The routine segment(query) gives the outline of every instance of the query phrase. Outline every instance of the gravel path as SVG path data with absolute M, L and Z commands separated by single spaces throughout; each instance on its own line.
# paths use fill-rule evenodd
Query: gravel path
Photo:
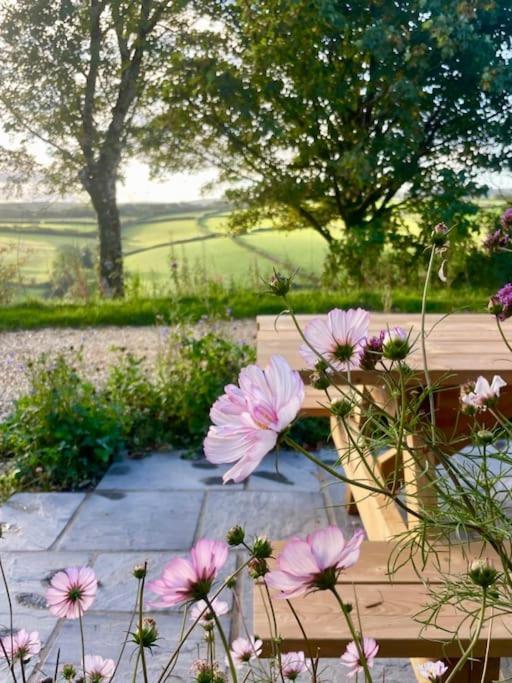
M 144 356 L 149 364 L 154 363 L 159 349 L 168 335 L 169 328 L 156 326 L 138 327 L 125 326 L 78 329 L 66 328 L 62 329 L 48 328 L 34 331 L 0 332 L 0 420 L 8 413 L 14 399 L 26 392 L 29 386 L 26 371 L 27 362 L 36 358 L 41 354 L 73 353 L 81 349 L 84 369 L 90 379 L 99 384 L 106 376 L 108 366 L 116 360 L 116 348 L 122 348 L 139 356 Z M 212 329 L 216 332 L 247 343 L 254 343 L 256 331 L 255 319 L 233 321 L 221 321 L 210 324 L 206 322 L 197 324 L 194 329 L 199 333 Z

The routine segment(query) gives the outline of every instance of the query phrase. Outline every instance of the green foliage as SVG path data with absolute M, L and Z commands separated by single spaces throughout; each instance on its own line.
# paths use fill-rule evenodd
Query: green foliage
M 125 444 L 131 452 L 139 452 L 148 448 L 159 446 L 169 443 L 172 432 L 172 425 L 163 410 L 161 398 L 158 388 L 152 380 L 142 358 L 137 357 L 133 354 L 120 352 L 117 363 L 113 364 L 110 368 L 106 386 L 102 396 L 106 404 L 115 405 L 120 419 L 120 426 Z
M 96 289 L 96 283 L 97 257 L 89 246 L 78 247 L 73 245 L 62 245 L 57 250 L 56 256 L 52 265 L 51 280 L 51 296 L 62 299 L 67 298 L 74 300 L 88 301 Z
M 167 320 L 171 323 L 198 321 L 204 315 L 226 316 L 228 308 L 234 318 L 250 318 L 260 314 L 278 314 L 282 309 L 282 303 L 272 294 L 241 289 L 210 298 L 187 296 L 177 297 L 171 301 L 166 298 L 149 298 L 119 301 L 92 301 L 88 304 L 46 302 L 37 300 L 1 307 L 0 331 L 54 327 L 71 327 L 78 328 L 90 326 L 153 325 L 157 319 Z M 300 289 L 291 292 L 289 297 L 298 313 L 315 313 L 326 312 L 336 306 L 340 307 L 363 306 L 371 310 L 391 310 L 399 312 L 419 312 L 421 305 L 421 294 L 419 289 L 404 287 L 391 290 L 384 283 L 381 288 L 369 289 L 322 290 Z M 483 311 L 493 287 L 482 286 L 481 288 L 461 287 L 457 290 L 441 289 L 434 292 L 427 303 L 428 312 L 449 312 L 455 309 L 479 312 Z
M 285 229 L 312 227 L 328 241 L 335 259 L 347 269 L 349 282 L 361 286 L 383 247 L 390 244 L 404 225 L 403 208 L 420 216 L 421 231 L 432 228 L 433 218 L 458 225 L 468 234 L 474 207 L 467 197 L 478 197 L 485 189 L 479 179 L 482 170 L 500 171 L 506 168 L 511 149 L 512 103 L 503 96 L 512 86 L 511 59 L 512 14 L 508 0 L 466 2 L 410 0 L 358 2 L 263 0 L 256 3 L 203 0 L 202 9 L 226 27 L 221 32 L 214 21 L 194 36 L 183 36 L 180 53 L 167 63 L 168 71 L 161 83 L 161 94 L 168 107 L 146 131 L 148 147 L 161 167 L 174 169 L 217 159 L 221 180 L 230 186 L 227 196 L 238 208 L 232 227 L 243 232 L 265 220 Z M 346 227 L 346 236 L 340 240 L 341 227 Z
M 20 486 L 29 486 L 35 484 L 43 488 L 77 488 L 93 483 L 103 472 L 121 445 L 121 435 L 116 407 L 102 401 L 93 385 L 81 378 L 77 367 L 69 362 L 62 354 L 53 359 L 43 356 L 30 367 L 31 392 L 16 402 L 14 411 L 0 427 L 0 452 L 3 458 L 15 458 L 16 477 Z
M 54 360 L 44 355 L 29 367 L 31 391 L 17 401 L 12 413 L 0 427 L 0 457 L 4 462 L 5 471 L 0 478 L 0 496 L 11 493 L 15 488 L 34 487 L 46 489 L 73 489 L 91 485 L 101 476 L 121 447 L 132 453 L 166 445 L 196 449 L 201 445 L 209 425 L 209 409 L 227 383 L 235 382 L 241 367 L 254 361 L 254 352 L 250 347 L 224 339 L 213 332 L 194 339 L 189 328 L 172 334 L 162 349 L 156 373 L 150 373 L 143 359 L 120 351 L 118 361 L 111 366 L 105 386 L 97 389 L 82 376 L 79 355 L 58 355 Z
M 210 407 L 222 392 L 225 385 L 235 381 L 241 368 L 255 360 L 253 349 L 245 344 L 237 344 L 211 332 L 199 338 L 194 338 L 191 329 L 185 329 L 169 335 L 168 341 L 159 358 L 157 386 L 161 395 L 162 409 L 172 427 L 172 441 L 174 445 L 197 447 L 205 436 L 210 423 L 209 414 Z

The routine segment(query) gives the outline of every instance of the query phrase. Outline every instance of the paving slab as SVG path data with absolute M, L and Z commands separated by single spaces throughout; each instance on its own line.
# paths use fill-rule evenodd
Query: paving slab
M 57 539 L 86 496 L 81 493 L 19 493 L 11 497 L 0 509 L 0 521 L 3 526 L 3 538 L 1 542 L 2 551 L 19 550 L 48 550 Z
M 313 463 L 303 456 L 294 452 L 286 451 L 281 451 L 266 457 L 258 468 L 247 480 L 247 489 L 251 491 L 292 491 L 297 492 L 302 491 L 317 492 L 319 488 L 319 468 Z
M 245 528 L 248 536 L 264 534 L 272 539 L 285 538 L 297 534 L 305 534 L 328 523 L 321 494 L 317 493 L 302 492 L 298 494 L 287 489 L 278 493 L 274 491 L 214 491 L 206 493 L 206 501 L 199 531 L 200 535 L 218 539 L 224 538 L 228 529 L 234 525 L 239 524 Z
M 98 554 L 93 566 L 98 578 L 99 585 L 96 599 L 93 606 L 94 611 L 110 611 L 119 612 L 132 610 L 136 599 L 137 582 L 132 573 L 135 565 L 148 563 L 148 569 L 147 580 L 149 581 L 158 577 L 169 560 L 183 554 L 178 552 L 113 552 Z M 224 580 L 234 571 L 236 558 L 234 551 L 230 556 L 222 572 L 220 580 Z M 231 601 L 231 591 L 224 591 L 222 599 L 226 601 Z M 147 602 L 156 597 L 146 590 L 145 597 Z
M 193 460 L 181 458 L 179 453 L 156 453 L 141 459 L 125 458 L 121 461 L 113 464 L 96 488 L 100 490 L 148 490 L 152 491 L 167 490 L 205 490 L 223 487 L 222 476 L 229 466 L 219 466 L 209 463 L 205 459 Z M 235 488 L 242 488 L 242 484 L 236 485 L 230 483 Z
M 125 633 L 129 625 L 129 614 L 100 615 L 90 612 L 83 618 L 86 654 L 96 655 L 117 660 Z M 173 615 L 157 615 L 157 623 L 160 636 L 159 646 L 154 651 L 155 655 L 148 657 L 148 672 L 151 681 L 155 681 L 178 643 L 183 620 L 180 614 Z M 78 620 L 62 622 L 58 636 L 49 649 L 40 668 L 42 672 L 49 674 L 54 670 L 58 648 L 61 648 L 61 663 L 73 663 L 76 667 L 80 662 L 80 637 Z M 190 682 L 190 667 L 193 660 L 197 659 L 198 648 L 202 643 L 202 631 L 198 627 L 185 644 L 173 674 L 168 680 Z M 135 649 L 135 645 L 129 644 L 126 649 L 116 679 L 124 683 L 130 681 L 134 663 L 133 653 Z M 33 682 L 38 681 L 39 677 L 33 676 Z
M 69 567 L 91 565 L 93 553 L 77 553 L 50 551 L 42 552 L 2 553 L 2 563 L 7 579 L 14 612 L 25 615 L 47 613 L 45 595 L 54 574 L 59 571 Z M 0 593 L 0 614 L 8 613 L 8 602 L 6 593 L 2 586 Z
M 203 492 L 150 492 L 119 492 L 99 491 L 88 496 L 77 516 L 64 532 L 57 545 L 59 550 L 135 550 L 186 550 L 192 545 L 204 496 Z

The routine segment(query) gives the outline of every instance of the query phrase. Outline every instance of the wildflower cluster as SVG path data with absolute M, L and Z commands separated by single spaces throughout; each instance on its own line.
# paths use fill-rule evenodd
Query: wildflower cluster
M 510 248 L 512 233 L 512 208 L 508 208 L 500 217 L 500 224 L 498 228 L 490 232 L 484 241 L 484 246 L 489 252 L 493 252 L 503 250 Z

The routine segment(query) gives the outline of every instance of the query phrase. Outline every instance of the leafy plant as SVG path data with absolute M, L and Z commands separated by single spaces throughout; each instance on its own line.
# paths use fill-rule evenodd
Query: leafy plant
M 254 361 L 254 350 L 246 344 L 238 344 L 224 338 L 214 332 L 210 332 L 199 338 L 194 338 L 191 328 L 183 328 L 169 335 L 166 345 L 161 350 L 158 361 L 158 385 L 162 403 L 162 410 L 167 415 L 172 426 L 172 443 L 177 446 L 188 446 L 195 447 L 200 444 L 208 429 L 210 407 L 225 385 L 234 381 L 243 366 Z
M 0 427 L 0 455 L 15 458 L 16 477 L 20 486 L 28 486 L 35 483 L 44 488 L 72 489 L 82 487 L 95 481 L 103 472 L 121 445 L 121 433 L 116 406 L 103 401 L 93 385 L 79 376 L 77 368 L 62 353 L 53 359 L 44 355 L 30 366 L 31 391 L 16 402 L 13 412 Z

